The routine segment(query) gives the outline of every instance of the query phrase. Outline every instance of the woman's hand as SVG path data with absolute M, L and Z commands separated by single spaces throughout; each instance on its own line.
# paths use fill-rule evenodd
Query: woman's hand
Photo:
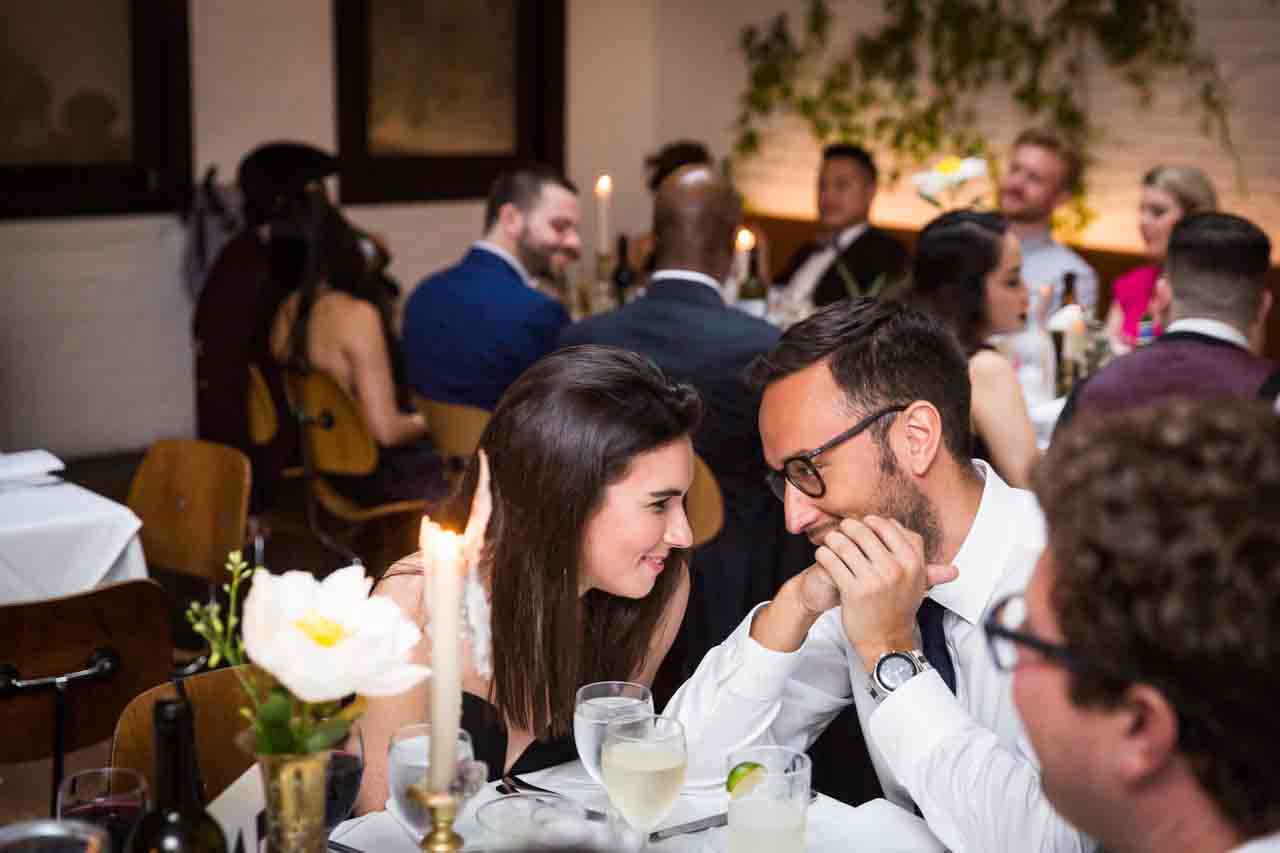
M 473 497 L 469 517 L 463 537 L 463 548 L 466 565 L 477 564 L 483 552 L 486 534 L 492 511 L 492 494 L 490 484 L 490 475 L 487 455 L 484 450 L 478 450 L 479 471 L 476 488 Z

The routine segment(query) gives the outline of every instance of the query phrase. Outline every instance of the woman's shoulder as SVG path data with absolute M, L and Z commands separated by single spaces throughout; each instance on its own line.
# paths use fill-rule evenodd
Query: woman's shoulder
M 372 588 L 371 594 L 388 597 L 404 607 L 410 606 L 415 610 L 421 598 L 423 582 L 423 566 L 421 552 L 416 552 L 398 560 L 381 575 Z
M 968 362 L 970 379 L 974 385 L 988 385 L 1012 381 L 1017 382 L 1017 377 L 1012 362 L 996 349 L 984 347 L 979 349 L 971 355 Z

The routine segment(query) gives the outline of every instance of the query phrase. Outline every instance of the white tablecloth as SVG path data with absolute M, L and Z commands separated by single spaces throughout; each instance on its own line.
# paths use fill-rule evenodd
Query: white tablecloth
M 944 850 L 921 819 L 881 798 L 855 808 L 821 795 L 808 809 L 806 843 L 807 853 L 872 853 L 892 851 L 931 853 Z M 417 853 L 419 846 L 408 830 L 388 811 L 380 811 L 347 821 L 336 828 L 330 837 L 365 853 Z M 262 807 L 263 797 L 259 771 L 255 765 L 211 804 L 208 810 L 222 823 L 229 845 L 234 845 L 237 832 L 243 832 L 247 850 L 252 850 L 255 837 L 254 818 Z M 586 774 L 580 763 L 576 761 L 524 776 L 528 781 L 598 806 L 603 792 Z M 679 836 L 650 846 L 657 853 L 720 853 L 725 850 L 726 829 L 717 829 Z M 725 811 L 727 803 L 722 795 L 683 795 L 663 826 L 670 826 Z M 474 817 L 479 806 L 498 797 L 495 784 L 490 784 L 465 806 L 455 826 L 466 842 L 466 850 L 482 850 L 487 840 Z
M 71 483 L 47 476 L 21 481 L 0 481 L 0 605 L 76 594 L 104 584 L 148 576 L 145 560 L 137 534 L 142 523 L 130 509 Z

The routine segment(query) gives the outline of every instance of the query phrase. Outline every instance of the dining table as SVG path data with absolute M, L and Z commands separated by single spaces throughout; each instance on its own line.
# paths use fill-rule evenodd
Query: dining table
M 805 841 L 805 853 L 939 853 L 945 849 L 920 817 L 882 798 L 854 807 L 819 793 L 808 808 Z M 344 821 L 333 830 L 329 839 L 341 853 L 417 853 L 420 837 L 401 815 L 392 799 L 386 808 Z M 253 850 L 258 843 L 256 819 L 264 804 L 261 775 L 255 764 L 210 804 L 208 810 L 222 825 L 230 846 L 243 837 L 246 850 Z M 579 760 L 523 775 L 522 780 L 579 801 L 591 808 L 603 808 L 608 802 L 604 789 L 592 780 Z M 498 850 L 511 845 L 486 833 L 475 818 L 479 808 L 503 795 L 500 782 L 490 782 L 463 806 L 454 827 L 464 840 L 464 851 Z M 685 789 L 660 829 L 724 812 L 729 801 L 723 791 Z M 728 853 L 726 828 L 715 828 L 651 843 L 647 849 L 656 853 Z
M 57 476 L 63 464 L 50 454 L 37 455 L 38 464 L 24 464 L 13 457 L 31 454 L 1 454 L 0 459 L 0 606 L 76 594 L 101 585 L 149 576 L 139 534 L 142 522 L 129 508 Z

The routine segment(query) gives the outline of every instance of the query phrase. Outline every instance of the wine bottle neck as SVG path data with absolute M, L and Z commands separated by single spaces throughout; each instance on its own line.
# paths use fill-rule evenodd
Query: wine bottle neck
M 192 728 L 189 716 L 156 722 L 156 804 L 159 809 L 185 811 L 192 809 L 201 810 L 203 806 L 195 790 L 193 752 L 194 748 Z

